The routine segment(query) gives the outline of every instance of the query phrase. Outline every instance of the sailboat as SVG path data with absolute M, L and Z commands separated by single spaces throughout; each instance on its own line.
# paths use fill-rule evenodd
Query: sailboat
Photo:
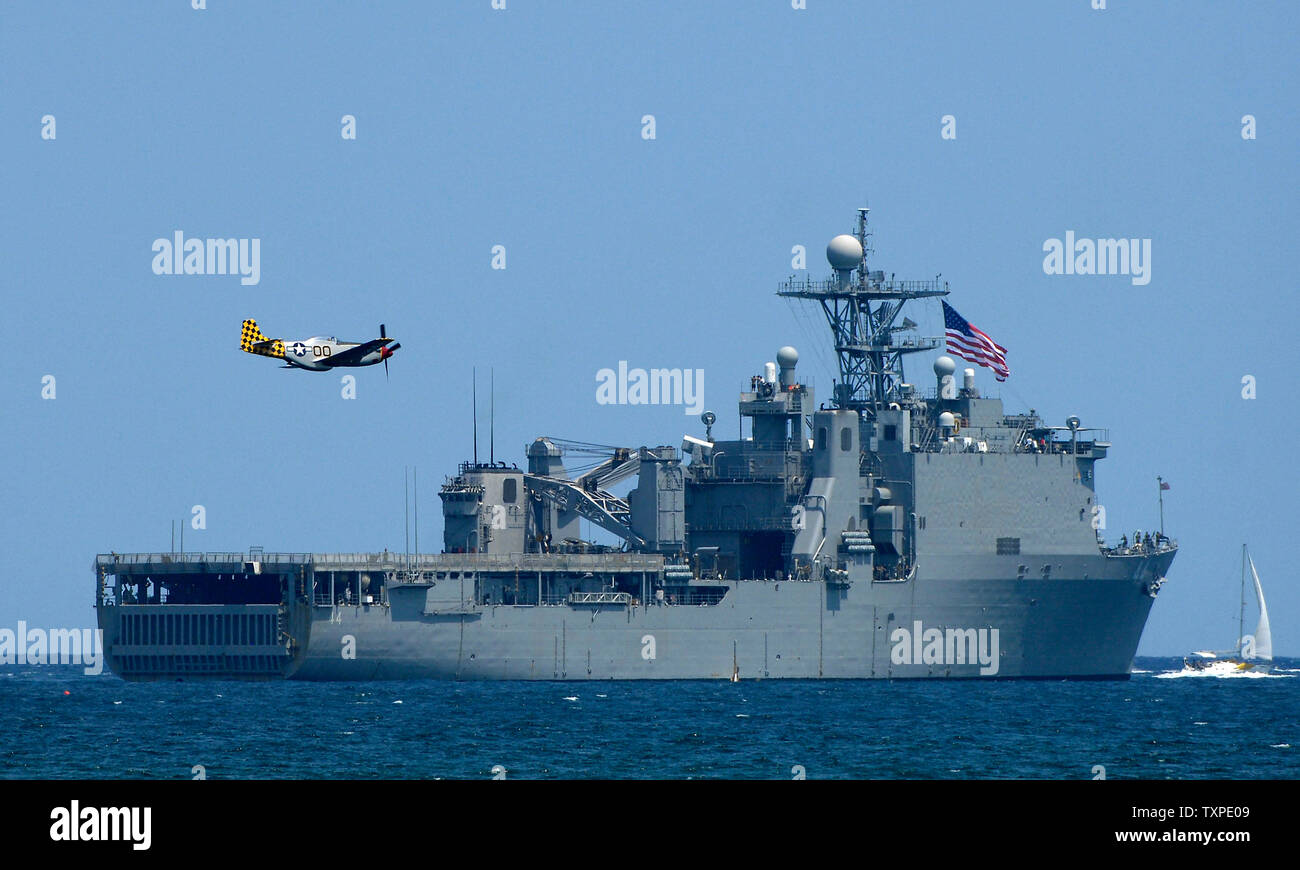
M 1271 668 L 1273 659 L 1271 632 L 1266 605 L 1259 575 L 1244 543 L 1242 553 L 1241 596 L 1240 602 L 1238 641 L 1235 649 L 1226 651 L 1198 651 L 1194 654 L 1197 658 L 1185 661 L 1186 666 L 1195 670 L 1220 670 L 1226 673 L 1248 671 L 1268 673 Z M 1259 611 L 1259 617 L 1253 636 L 1244 633 L 1246 602 L 1246 581 L 1247 567 L 1252 580 Z

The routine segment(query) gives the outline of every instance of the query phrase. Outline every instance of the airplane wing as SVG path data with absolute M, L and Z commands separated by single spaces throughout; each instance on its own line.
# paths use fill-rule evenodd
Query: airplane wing
M 353 365 L 359 362 L 364 356 L 389 343 L 393 339 L 387 338 L 381 338 L 365 342 L 333 355 L 330 359 L 331 366 L 346 365 Z

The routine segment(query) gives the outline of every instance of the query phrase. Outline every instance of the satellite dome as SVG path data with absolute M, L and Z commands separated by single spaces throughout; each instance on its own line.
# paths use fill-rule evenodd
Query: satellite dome
M 861 263 L 864 254 L 862 246 L 855 236 L 842 234 L 833 238 L 828 244 L 826 253 L 828 261 L 835 271 L 848 271 L 856 268 Z
M 777 361 L 779 366 L 783 369 L 789 369 L 795 367 L 799 358 L 797 350 L 791 346 L 786 346 L 779 349 L 777 353 Z
M 939 425 L 944 428 L 953 428 L 955 425 L 955 415 L 949 412 L 944 412 L 939 415 Z
M 955 372 L 956 364 L 953 359 L 945 355 L 936 359 L 933 365 L 934 372 L 940 378 L 951 375 Z

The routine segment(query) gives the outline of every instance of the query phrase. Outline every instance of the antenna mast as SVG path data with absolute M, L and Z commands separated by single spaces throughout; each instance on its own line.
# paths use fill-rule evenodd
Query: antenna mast
M 494 368 L 490 368 L 490 464 L 494 464 Z
M 472 400 L 473 416 L 473 455 L 474 465 L 478 465 L 477 448 L 477 420 L 476 387 L 477 383 L 476 372 L 476 367 L 472 368 L 473 376 Z
M 857 410 L 867 419 L 874 419 L 877 410 L 898 399 L 898 388 L 904 381 L 902 358 L 904 354 L 935 349 L 941 345 L 943 339 L 911 335 L 895 337 L 895 333 L 913 331 L 916 325 L 904 317 L 900 325 L 895 325 L 906 302 L 913 299 L 948 295 L 948 285 L 937 280 L 895 280 L 867 267 L 870 255 L 867 208 L 859 208 L 855 237 L 864 254 L 854 267 L 847 266 L 832 279 L 823 281 L 789 279 L 778 290 L 778 296 L 815 300 L 820 303 L 832 332 L 839 365 L 839 379 L 835 386 L 833 401 L 836 407 Z

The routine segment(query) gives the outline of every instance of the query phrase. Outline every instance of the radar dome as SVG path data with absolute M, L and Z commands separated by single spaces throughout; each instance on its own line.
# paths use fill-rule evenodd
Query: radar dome
M 955 415 L 949 412 L 944 412 L 939 415 L 939 425 L 943 428 L 953 428 L 955 425 Z
M 835 271 L 848 271 L 856 268 L 863 259 L 863 249 L 858 239 L 851 235 L 842 234 L 833 238 L 828 244 L 826 253 L 828 261 Z
M 954 360 L 947 356 L 941 356 L 934 361 L 933 367 L 935 374 L 940 378 L 954 374 L 956 368 L 956 364 Z
M 784 346 L 777 351 L 777 361 L 779 366 L 783 369 L 789 369 L 795 367 L 799 358 L 797 350 L 791 346 Z

